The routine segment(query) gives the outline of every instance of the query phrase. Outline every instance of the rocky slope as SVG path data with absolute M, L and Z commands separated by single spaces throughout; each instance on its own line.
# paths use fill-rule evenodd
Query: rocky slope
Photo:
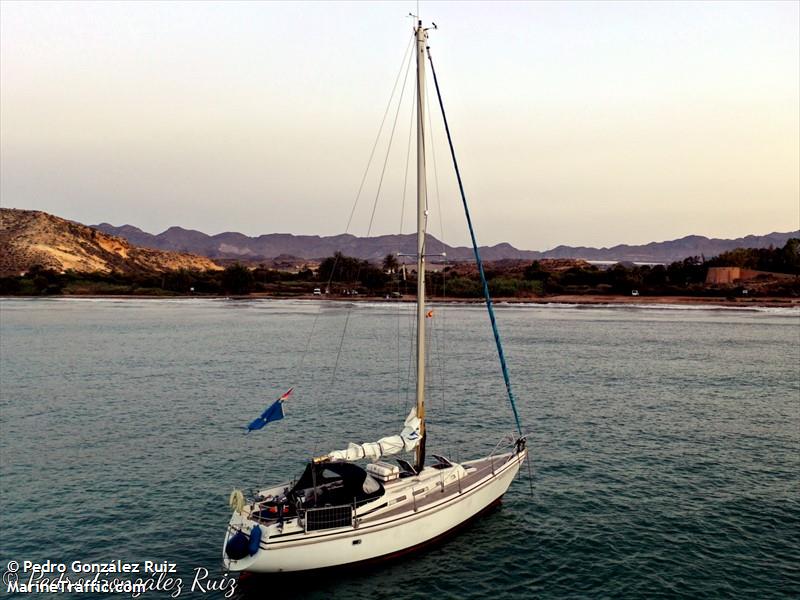
M 61 271 L 72 269 L 81 272 L 111 272 L 130 273 L 159 272 L 181 269 L 205 270 L 221 268 L 207 257 L 184 253 L 170 252 L 149 248 L 137 247 L 124 238 L 113 235 L 39 211 L 0 208 L 0 276 L 19 275 L 36 265 Z
M 107 233 L 124 237 L 134 244 L 166 250 L 191 252 L 218 259 L 262 260 L 284 255 L 305 259 L 320 259 L 339 251 L 347 255 L 378 262 L 388 254 L 397 252 L 410 254 L 416 252 L 416 235 L 390 235 L 367 238 L 361 238 L 351 235 L 340 235 L 327 237 L 285 234 L 268 234 L 250 238 L 238 232 L 227 232 L 211 236 L 198 231 L 172 227 L 157 235 L 147 233 L 131 225 L 116 227 L 107 223 L 93 226 Z M 510 259 L 532 260 L 546 258 L 582 259 L 591 261 L 672 262 L 691 256 L 703 255 L 708 258 L 739 247 L 759 248 L 783 246 L 790 237 L 800 237 L 800 231 L 784 233 L 773 233 L 761 236 L 752 235 L 735 239 L 717 239 L 694 235 L 674 240 L 640 245 L 619 245 L 609 248 L 559 246 L 545 251 L 520 250 L 507 243 L 481 247 L 481 254 L 484 260 L 491 261 Z M 446 252 L 450 261 L 469 261 L 474 257 L 470 248 L 449 246 L 428 235 L 428 247 L 431 252 Z

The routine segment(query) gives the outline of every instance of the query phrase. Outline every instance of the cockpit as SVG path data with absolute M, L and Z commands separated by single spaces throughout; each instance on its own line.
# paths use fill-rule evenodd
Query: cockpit
M 262 519 L 280 519 L 295 516 L 297 511 L 320 507 L 359 504 L 382 496 L 385 492 L 383 485 L 358 465 L 344 462 L 332 463 L 309 463 L 303 473 L 291 489 L 286 489 L 283 494 L 270 497 L 259 503 L 258 508 L 252 515 Z

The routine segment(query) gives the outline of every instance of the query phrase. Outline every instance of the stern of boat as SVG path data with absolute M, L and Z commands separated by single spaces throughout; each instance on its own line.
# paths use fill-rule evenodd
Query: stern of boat
M 229 556 L 227 550 L 228 545 L 232 537 L 241 532 L 247 536 L 249 540 L 253 530 L 257 523 L 249 519 L 246 515 L 239 511 L 234 511 L 231 516 L 229 523 L 227 527 L 222 546 L 222 551 L 223 565 L 224 569 L 231 571 L 243 571 L 247 570 L 255 563 L 258 552 L 239 559 L 234 559 Z

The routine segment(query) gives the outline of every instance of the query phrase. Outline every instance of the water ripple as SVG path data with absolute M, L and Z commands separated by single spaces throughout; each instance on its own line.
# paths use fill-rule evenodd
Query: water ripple
M 800 596 L 800 325 L 796 311 L 746 311 L 666 308 L 513 306 L 498 308 L 523 420 L 531 431 L 533 495 L 524 479 L 513 484 L 502 505 L 454 538 L 414 558 L 336 577 L 251 579 L 241 594 L 248 599 L 276 594 L 314 598 L 732 598 L 796 598 Z M 376 430 L 393 432 L 407 408 L 406 372 L 410 309 L 356 303 L 337 380 L 331 383 L 332 366 L 347 307 L 296 302 L 1 300 L 0 305 L 0 502 L 0 559 L 59 560 L 173 560 L 188 570 L 202 565 L 217 573 L 229 490 L 296 475 L 306 457 L 353 440 L 371 439 Z M 512 424 L 494 357 L 493 341 L 479 306 L 441 306 L 436 317 L 447 318 L 447 371 L 430 377 L 431 450 L 462 459 L 488 452 Z M 285 420 L 258 435 L 242 436 L 240 427 L 293 382 L 298 384 Z M 302 373 L 297 373 L 298 354 L 320 308 L 317 332 Z M 402 355 L 395 351 L 399 317 L 403 322 Z

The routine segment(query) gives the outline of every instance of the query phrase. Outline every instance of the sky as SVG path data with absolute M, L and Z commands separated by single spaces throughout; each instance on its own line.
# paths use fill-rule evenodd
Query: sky
M 1 2 L 0 7 L 0 206 L 42 210 L 85 223 L 131 224 L 155 234 L 175 225 L 215 234 L 219 232 L 372 235 L 410 232 L 414 221 L 414 149 L 405 187 L 413 87 L 406 87 L 399 109 L 392 104 L 349 229 L 348 219 L 383 116 L 411 36 L 416 2 L 223 3 L 207 2 Z M 479 242 L 541 251 L 560 244 L 597 246 L 667 240 L 691 234 L 728 238 L 800 228 L 800 2 L 531 2 L 475 2 L 420 2 L 422 21 L 439 25 L 429 38 Z M 457 246 L 468 241 L 455 180 L 434 97 L 430 98 L 429 186 L 430 232 Z M 377 194 L 384 158 L 387 167 Z

